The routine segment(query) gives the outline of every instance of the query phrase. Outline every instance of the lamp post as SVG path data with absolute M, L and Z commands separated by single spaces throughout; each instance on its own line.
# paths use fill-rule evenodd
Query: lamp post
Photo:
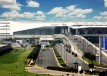
M 101 36 L 99 36 L 99 66 L 101 63 Z
M 67 51 L 66 52 L 66 65 L 67 63 Z M 65 37 L 66 42 L 66 46 L 67 44 L 68 45 L 67 42 L 66 38 Z M 67 48 L 68 50 L 68 46 L 67 45 Z
M 4 28 L 5 26 L 6 34 L 6 45 L 7 43 L 7 32 L 9 25 L 5 25 Z

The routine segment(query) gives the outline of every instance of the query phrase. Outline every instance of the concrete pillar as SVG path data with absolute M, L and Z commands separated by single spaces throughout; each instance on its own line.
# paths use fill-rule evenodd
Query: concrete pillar
M 68 25 L 68 36 L 70 33 L 70 27 Z
M 76 35 L 78 35 L 78 29 L 76 29 Z

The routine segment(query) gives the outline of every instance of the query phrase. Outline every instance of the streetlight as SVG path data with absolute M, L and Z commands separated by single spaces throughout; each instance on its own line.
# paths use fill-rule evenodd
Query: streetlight
M 2 28 L 0 30 L 3 30 L 2 37 L 3 35 L 2 39 L 3 41 L 4 37 L 4 26 L 0 26 Z
M 101 36 L 99 36 L 99 66 L 101 63 Z
M 5 25 L 4 28 L 5 26 L 6 34 L 6 45 L 7 43 L 7 30 L 10 30 L 8 29 L 9 25 Z

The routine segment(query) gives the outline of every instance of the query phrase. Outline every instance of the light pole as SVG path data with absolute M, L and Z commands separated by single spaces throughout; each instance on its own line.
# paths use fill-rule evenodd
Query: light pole
M 6 28 L 10 26 L 9 25 L 5 25 L 6 33 L 6 45 L 7 43 L 7 32 L 8 28 Z
M 66 65 L 67 63 L 67 51 L 66 52 Z M 65 37 L 65 42 L 66 44 L 67 46 L 67 42 L 66 38 Z M 65 47 L 67 48 L 65 49 L 68 49 L 68 46 Z
M 83 56 L 84 54 L 84 39 L 83 41 Z M 84 69 L 84 58 L 83 60 L 83 71 Z
M 101 63 L 101 36 L 99 36 L 99 66 Z

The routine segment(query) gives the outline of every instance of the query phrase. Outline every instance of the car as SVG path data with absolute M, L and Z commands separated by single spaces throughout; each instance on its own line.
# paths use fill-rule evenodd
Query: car
M 99 57 L 99 52 L 97 52 L 96 55 L 96 57 Z
M 43 51 L 45 51 L 45 49 L 40 49 Z
M 91 46 L 89 43 L 88 46 Z

